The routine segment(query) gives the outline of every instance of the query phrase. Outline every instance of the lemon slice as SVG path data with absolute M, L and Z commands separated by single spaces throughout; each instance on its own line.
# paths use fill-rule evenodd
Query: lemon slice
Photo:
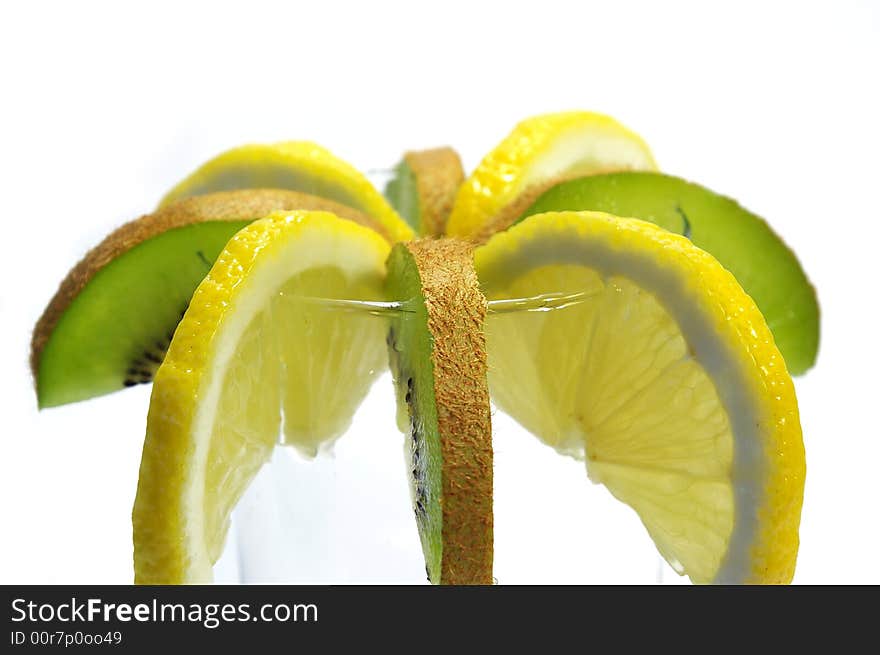
M 734 279 L 714 258 L 684 239 L 645 222 L 589 212 L 535 214 L 476 250 L 475 266 L 488 300 L 556 296 L 554 310 L 495 314 L 486 321 L 490 392 L 497 406 L 558 451 L 585 460 L 588 475 L 637 512 L 666 561 L 697 583 L 783 583 L 791 581 L 795 566 L 805 471 L 805 460 L 795 392 L 783 359 L 760 312 Z
M 138 583 L 195 583 L 211 581 L 213 563 L 221 554 L 231 510 L 255 474 L 270 455 L 282 426 L 285 441 L 310 454 L 342 433 L 377 373 L 386 365 L 384 322 L 362 312 L 356 315 L 330 310 L 313 298 L 381 299 L 389 244 L 372 230 L 322 211 L 275 214 L 250 224 L 231 239 L 195 292 L 154 380 L 133 519 L 135 576 Z
M 231 149 L 210 160 L 174 187 L 161 201 L 160 208 L 182 198 L 225 190 L 270 188 L 287 189 L 327 198 L 361 211 L 376 219 L 394 242 L 413 238 L 413 231 L 388 203 L 385 199 L 359 171 L 324 148 L 314 143 L 305 141 L 289 141 L 273 144 L 253 144 Z
M 647 145 L 639 136 L 608 116 L 584 111 L 572 111 L 533 117 L 520 122 L 508 136 L 484 158 L 460 188 L 447 223 L 447 235 L 482 239 L 508 227 L 550 186 L 564 180 L 604 172 L 623 170 L 656 170 L 657 166 Z

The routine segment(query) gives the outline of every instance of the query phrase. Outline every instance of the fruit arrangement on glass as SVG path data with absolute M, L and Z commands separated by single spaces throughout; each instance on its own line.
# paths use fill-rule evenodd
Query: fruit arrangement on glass
M 365 176 L 315 143 L 295 142 L 239 147 L 210 160 L 171 190 L 154 212 L 116 229 L 71 270 L 35 327 L 31 361 L 40 408 L 76 402 L 143 383 L 153 384 L 133 518 L 135 582 L 166 584 L 208 582 L 224 547 L 232 510 L 277 447 L 287 446 L 313 457 L 344 433 L 377 375 L 391 368 L 413 511 L 430 582 L 441 584 L 493 583 L 493 463 L 491 403 L 561 455 L 584 461 L 587 475 L 635 510 L 665 561 L 696 583 L 788 583 L 794 575 L 806 461 L 791 374 L 803 374 L 816 360 L 820 316 L 815 292 L 796 257 L 766 222 L 723 195 L 661 172 L 644 140 L 609 117 L 587 112 L 565 112 L 523 120 L 466 178 L 457 154 L 449 147 L 406 154 L 381 194 Z

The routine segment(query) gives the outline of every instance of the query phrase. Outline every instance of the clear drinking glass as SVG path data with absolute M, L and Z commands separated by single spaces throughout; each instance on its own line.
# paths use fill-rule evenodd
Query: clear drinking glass
M 225 550 L 214 568 L 215 582 L 318 584 L 428 584 L 412 504 L 404 448 L 405 437 L 397 428 L 395 396 L 389 371 L 379 373 L 345 434 L 313 458 L 280 441 L 235 508 Z M 495 577 L 500 584 L 607 584 L 685 582 L 660 557 L 635 512 L 612 497 L 606 488 L 590 483 L 582 460 L 559 454 L 493 406 Z M 578 309 L 577 299 L 562 302 L 552 293 L 545 297 L 490 303 L 486 331 L 526 311 L 541 326 Z M 319 309 L 335 320 L 360 321 L 364 332 L 387 331 L 389 319 L 400 307 L 317 300 Z M 371 180 L 382 188 L 384 171 L 374 173 Z
M 427 584 L 411 499 L 404 452 L 404 435 L 397 430 L 395 401 L 391 376 L 386 370 L 375 381 L 346 433 L 334 445 L 311 458 L 280 442 L 234 510 L 225 551 L 215 567 L 215 582 L 320 584 Z M 605 488 L 589 482 L 583 461 L 557 453 L 500 411 L 493 410 L 495 557 L 494 575 L 500 583 L 543 584 L 651 583 L 684 581 L 661 560 L 635 512 L 613 498 Z M 358 320 L 388 321 L 366 306 Z M 353 309 L 330 308 L 325 311 L 338 312 L 339 320 L 352 320 Z M 565 312 L 564 306 L 547 312 L 542 320 L 552 320 L 553 312 Z M 537 311 L 524 299 L 518 311 Z M 487 332 L 497 317 L 487 316 Z

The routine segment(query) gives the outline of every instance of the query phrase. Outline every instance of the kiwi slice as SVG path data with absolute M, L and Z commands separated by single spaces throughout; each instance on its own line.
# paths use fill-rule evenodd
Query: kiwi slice
M 406 453 L 415 516 L 425 557 L 428 579 L 435 584 L 492 584 L 493 551 L 493 462 L 485 338 L 483 328 L 487 305 L 473 267 L 472 244 L 454 239 L 424 239 L 394 246 L 388 261 L 388 297 L 402 299 L 402 310 L 392 318 L 388 339 L 391 368 L 395 382 L 401 427 L 406 436 Z
M 731 272 L 756 303 L 766 319 L 790 372 L 795 375 L 805 373 L 815 363 L 819 341 L 819 308 L 815 290 L 793 252 L 763 219 L 745 209 L 735 201 L 703 187 L 674 176 L 650 172 L 620 172 L 584 177 L 559 183 L 539 196 L 514 222 L 519 222 L 528 216 L 549 211 L 574 210 L 593 210 L 650 221 L 668 230 L 687 236 L 696 245 L 710 253 Z
M 276 210 L 323 209 L 383 232 L 376 220 L 338 203 L 294 191 L 278 190 L 245 190 L 214 193 L 182 200 L 118 228 L 93 249 L 69 272 L 37 323 L 32 337 L 31 364 L 40 409 L 91 398 L 152 380 L 192 294 L 230 238 L 245 225 Z
M 464 171 L 457 152 L 448 146 L 420 151 L 407 152 L 394 170 L 394 176 L 385 187 L 384 194 L 394 209 L 403 216 L 414 230 L 423 235 L 439 236 L 444 233 L 447 219 L 452 209 L 456 194 L 464 179 Z

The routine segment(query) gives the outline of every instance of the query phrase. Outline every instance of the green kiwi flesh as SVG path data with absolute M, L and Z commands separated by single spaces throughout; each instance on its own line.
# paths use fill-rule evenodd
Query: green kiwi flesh
M 415 174 L 410 165 L 403 159 L 393 168 L 393 175 L 384 188 L 384 195 L 395 211 L 404 218 L 417 234 L 422 234 L 422 225 L 418 191 Z
M 452 148 L 442 147 L 419 151 L 407 152 L 401 162 L 395 166 L 393 176 L 385 186 L 384 195 L 392 206 L 418 234 L 428 236 L 442 236 L 457 192 L 464 179 L 464 173 L 460 158 Z
M 38 403 L 41 408 L 56 406 L 105 394 L 124 387 L 150 382 L 163 358 L 175 329 L 187 307 L 191 295 L 227 242 L 247 221 L 218 221 L 179 227 L 158 235 L 134 247 L 102 268 L 70 304 L 60 318 L 42 352 L 37 380 Z
M 180 201 L 118 228 L 82 259 L 65 278 L 34 329 L 31 352 L 31 363 L 40 409 L 88 399 L 152 380 L 192 294 L 230 238 L 250 222 L 276 210 L 325 209 L 375 228 L 372 219 L 350 208 L 320 198 L 286 190 L 246 190 L 214 193 Z
M 803 374 L 816 362 L 819 340 L 819 308 L 815 290 L 793 252 L 763 219 L 748 211 L 733 200 L 715 193 L 701 186 L 673 176 L 648 172 L 622 172 L 585 177 L 563 182 L 544 192 L 515 222 L 537 213 L 566 210 L 594 210 L 649 221 L 671 231 L 687 236 L 696 245 L 710 253 L 734 275 L 762 312 L 791 373 Z
M 404 308 L 392 318 L 388 336 L 390 367 L 394 378 L 398 404 L 398 422 L 406 437 L 405 453 L 415 516 L 425 558 L 428 579 L 435 584 L 492 584 L 493 547 L 491 426 L 483 323 L 487 306 L 473 269 L 471 245 L 459 240 L 421 240 L 395 246 L 388 260 L 388 297 L 401 300 Z

